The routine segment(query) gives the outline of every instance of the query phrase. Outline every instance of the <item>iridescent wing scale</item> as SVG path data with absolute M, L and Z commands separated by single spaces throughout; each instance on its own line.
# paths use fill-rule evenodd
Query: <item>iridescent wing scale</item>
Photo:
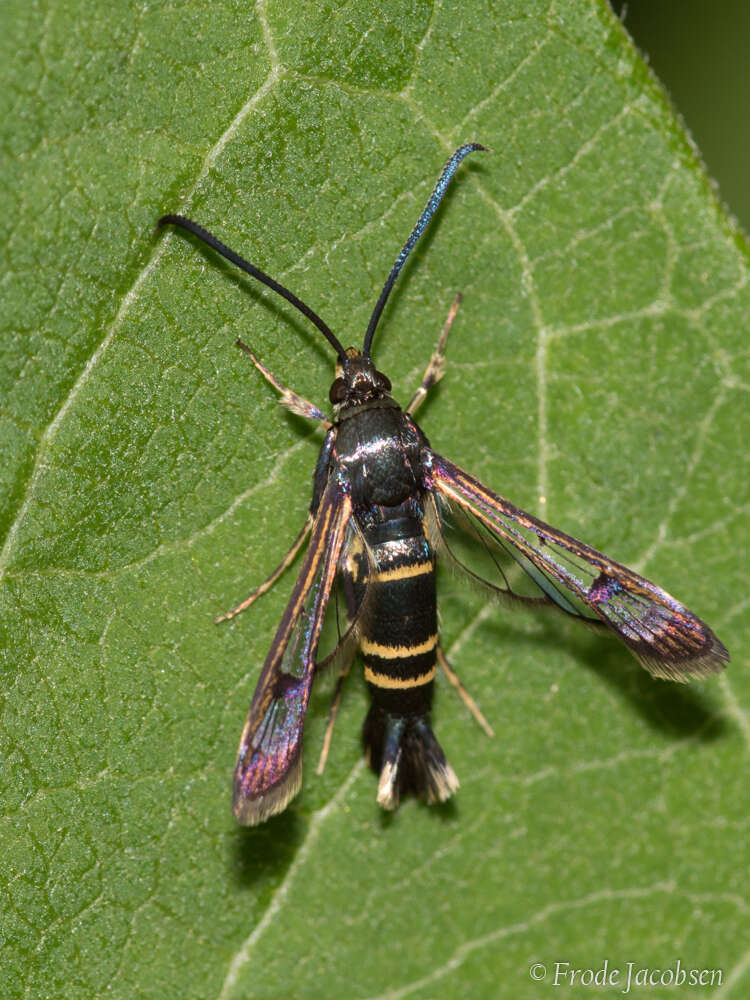
M 590 621 L 565 595 L 564 590 L 582 607 L 614 632 L 653 676 L 682 681 L 692 676 L 703 676 L 722 670 L 729 658 L 726 648 L 707 625 L 665 591 L 638 574 L 579 541 L 555 529 L 511 504 L 445 458 L 427 449 L 424 454 L 425 487 L 478 520 L 507 552 L 510 547 L 516 560 L 540 589 L 543 600 Z
M 338 569 L 352 507 L 350 499 L 332 476 L 324 492 L 313 523 L 308 549 L 298 578 L 267 657 L 254 695 L 240 741 L 234 777 L 233 810 L 242 824 L 254 825 L 283 810 L 301 787 L 301 752 L 304 723 L 314 672 L 319 638 L 328 601 Z

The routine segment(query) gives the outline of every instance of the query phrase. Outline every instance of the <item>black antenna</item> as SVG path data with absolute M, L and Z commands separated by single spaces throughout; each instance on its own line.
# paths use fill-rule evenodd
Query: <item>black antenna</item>
M 375 330 L 391 290 L 405 262 L 434 214 L 462 160 L 471 153 L 477 151 L 487 151 L 485 147 L 478 143 L 468 143 L 456 150 L 445 165 L 429 199 L 412 232 L 401 250 L 387 279 L 371 316 L 365 336 L 362 354 L 369 359 Z
M 314 324 L 334 348 L 342 362 L 346 360 L 346 352 L 339 341 L 325 322 L 309 307 L 290 291 L 236 253 L 197 223 L 185 217 L 174 214 L 169 214 L 160 218 L 157 224 L 158 229 L 170 223 L 190 232 L 232 263 L 273 290 L 296 308 Z

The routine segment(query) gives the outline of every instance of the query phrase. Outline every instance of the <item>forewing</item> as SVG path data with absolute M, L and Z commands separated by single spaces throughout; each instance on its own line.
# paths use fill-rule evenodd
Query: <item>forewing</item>
M 424 457 L 425 486 L 473 516 L 493 534 L 504 548 L 513 550 L 515 558 L 548 598 L 564 610 L 585 617 L 580 608 L 590 611 L 624 642 L 646 669 L 655 676 L 677 680 L 721 671 L 729 657 L 726 648 L 707 625 L 665 591 L 641 576 L 597 551 L 526 513 L 485 487 L 477 480 L 443 457 L 427 450 Z
M 351 509 L 350 498 L 331 479 L 323 495 L 312 527 L 309 545 L 300 573 L 267 657 L 255 691 L 240 742 L 235 770 L 233 808 L 237 818 L 242 824 L 253 825 L 282 810 L 298 791 L 301 783 L 301 748 L 304 723 L 314 672 L 318 641 L 328 601 L 335 578 Z

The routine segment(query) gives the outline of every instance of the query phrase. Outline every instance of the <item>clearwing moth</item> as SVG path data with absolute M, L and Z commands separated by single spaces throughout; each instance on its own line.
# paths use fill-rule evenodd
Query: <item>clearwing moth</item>
M 344 664 L 338 687 L 358 646 L 372 701 L 361 733 L 367 761 L 379 777 L 377 800 L 384 809 L 395 809 L 402 794 L 411 793 L 431 803 L 449 799 L 459 783 L 429 725 L 435 673 L 439 662 L 485 729 L 491 731 L 446 661 L 439 644 L 435 579 L 436 555 L 453 560 L 497 595 L 519 604 L 552 606 L 594 628 L 615 634 L 653 676 L 680 681 L 721 671 L 730 656 L 711 629 L 667 592 L 621 564 L 516 507 L 432 449 L 412 415 L 443 372 L 445 339 L 461 298 L 455 300 L 421 383 L 404 411 L 392 397 L 390 380 L 375 368 L 371 358 L 373 335 L 397 276 L 430 221 L 464 157 L 485 147 L 473 142 L 458 148 L 446 163 L 422 213 L 393 265 L 371 316 L 361 350 L 344 347 L 322 319 L 290 291 L 235 253 L 197 223 L 178 215 L 165 215 L 158 223 L 181 227 L 291 303 L 323 334 L 338 355 L 329 397 L 334 413 L 330 421 L 321 409 L 282 385 L 242 341 L 238 342 L 291 411 L 322 424 L 326 432 L 316 467 L 309 517 L 294 544 L 272 575 L 241 604 L 218 620 L 232 618 L 272 586 L 308 540 L 302 567 L 260 675 L 240 741 L 234 777 L 233 811 L 241 824 L 254 825 L 283 810 L 300 789 L 303 732 L 325 612 L 337 579 L 346 598 L 347 628 L 335 652 Z M 459 561 L 446 538 L 446 528 L 453 519 L 461 519 L 491 558 L 497 574 L 492 582 Z M 502 564 L 519 567 L 533 594 L 519 594 Z

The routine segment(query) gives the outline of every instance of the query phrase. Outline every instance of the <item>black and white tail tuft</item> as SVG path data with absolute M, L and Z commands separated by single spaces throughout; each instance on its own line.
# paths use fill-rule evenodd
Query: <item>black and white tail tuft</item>
M 446 758 L 430 726 L 428 716 L 407 717 L 391 715 L 372 705 L 363 728 L 363 742 L 367 761 L 379 777 L 377 801 L 384 809 L 393 810 L 398 806 L 401 794 L 411 793 L 429 803 L 447 801 L 459 787 L 458 779 Z

